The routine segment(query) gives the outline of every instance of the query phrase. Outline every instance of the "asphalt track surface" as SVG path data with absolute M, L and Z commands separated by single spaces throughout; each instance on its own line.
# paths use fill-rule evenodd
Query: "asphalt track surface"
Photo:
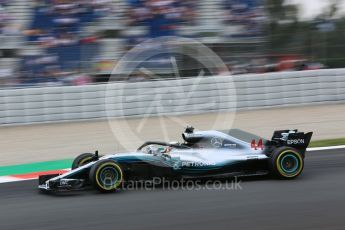
M 128 191 L 112 194 L 99 194 L 93 191 L 87 191 L 66 195 L 54 196 L 39 194 L 36 189 L 37 181 L 0 184 L 0 230 L 22 229 L 31 230 L 72 229 L 223 229 L 262 229 L 266 230 L 293 229 L 310 229 L 314 230 L 323 229 L 332 230 L 345 228 L 345 150 L 327 150 L 329 151 L 308 152 L 304 174 L 296 180 L 284 181 L 265 178 L 254 178 L 240 182 L 242 189 L 232 190 L 203 189 L 190 191 L 181 189 L 177 190 L 164 190 L 160 188 L 153 191 Z

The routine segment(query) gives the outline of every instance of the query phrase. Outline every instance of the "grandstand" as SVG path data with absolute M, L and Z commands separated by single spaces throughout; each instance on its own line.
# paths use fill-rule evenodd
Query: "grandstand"
M 0 82 L 2 86 L 23 86 L 79 84 L 107 80 L 114 63 L 131 47 L 148 38 L 173 35 L 194 38 L 208 45 L 224 58 L 226 62 L 231 62 L 234 56 L 244 58 L 257 55 L 262 51 L 263 40 L 260 34 L 260 30 L 248 30 L 248 25 L 252 25 L 255 20 L 263 17 L 252 14 L 254 10 L 259 9 L 261 5 L 253 0 L 246 0 L 248 7 L 252 9 L 247 12 L 241 12 L 241 20 L 236 23 L 230 23 L 225 20 L 239 2 L 231 0 L 187 0 L 183 1 L 175 0 L 169 1 L 153 0 L 11 0 L 1 2 L 3 11 L 10 15 L 2 24 L 7 25 L 2 29 L 1 40 L 1 46 L 2 55 L 0 59 Z M 171 75 L 172 71 L 170 66 L 151 66 L 151 68 L 166 75 Z M 185 75 L 193 75 L 197 72 L 191 71 L 195 63 L 184 60 Z

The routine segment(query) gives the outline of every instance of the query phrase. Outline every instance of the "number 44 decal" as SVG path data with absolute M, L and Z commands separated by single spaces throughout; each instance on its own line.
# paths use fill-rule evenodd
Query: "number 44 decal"
M 253 139 L 251 143 L 251 148 L 255 149 L 256 150 L 260 149 L 262 150 L 264 149 L 263 140 L 261 139 L 260 138 L 257 144 L 256 141 Z

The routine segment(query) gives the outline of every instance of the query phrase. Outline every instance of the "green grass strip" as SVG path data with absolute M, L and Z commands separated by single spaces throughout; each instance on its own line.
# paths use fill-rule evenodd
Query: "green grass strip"
M 53 170 L 57 170 L 69 168 L 71 167 L 72 161 L 72 160 L 67 159 L 69 160 L 62 160 L 52 161 L 33 163 L 29 164 L 25 164 L 9 166 L 1 166 L 0 169 L 0 176 L 16 175 L 21 174 L 27 174 L 31 173 L 48 171 Z
M 312 141 L 310 145 L 308 146 L 311 147 L 323 147 L 332 146 L 345 145 L 345 138 L 340 138 L 338 139 L 321 140 L 319 141 Z

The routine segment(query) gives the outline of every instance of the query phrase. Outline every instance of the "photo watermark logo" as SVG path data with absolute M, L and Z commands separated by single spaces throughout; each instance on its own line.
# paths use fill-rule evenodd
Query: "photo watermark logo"
M 150 180 L 134 180 L 124 181 L 121 186 L 120 190 L 133 191 L 143 191 L 166 190 L 171 190 L 175 191 L 176 190 L 189 191 L 212 190 L 221 190 L 236 191 L 243 190 L 242 182 L 239 178 L 235 177 L 230 180 L 215 180 L 207 179 L 209 180 L 193 179 L 177 179 L 173 180 L 159 177 L 155 177 Z
M 161 141 L 171 141 L 171 132 L 180 132 L 188 125 L 197 126 L 204 123 L 203 128 L 212 129 L 220 129 L 226 127 L 231 127 L 236 113 L 230 113 L 225 116 L 221 116 L 224 111 L 236 111 L 236 92 L 232 77 L 228 71 L 227 67 L 216 53 L 196 40 L 177 37 L 164 37 L 149 40 L 139 44 L 129 51 L 117 62 L 106 88 L 105 106 L 109 123 L 115 138 L 122 150 L 131 151 L 152 136 L 159 137 Z M 212 112 L 210 118 L 204 118 L 192 117 Z M 181 76 L 188 75 L 189 69 L 193 70 L 192 77 L 186 78 Z

